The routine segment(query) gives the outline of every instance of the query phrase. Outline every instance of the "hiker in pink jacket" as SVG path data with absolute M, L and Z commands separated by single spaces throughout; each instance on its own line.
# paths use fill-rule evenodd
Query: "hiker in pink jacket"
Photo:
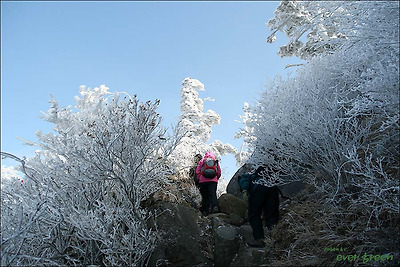
M 204 158 L 200 160 L 199 164 L 197 165 L 196 172 L 199 182 L 199 186 L 200 192 L 202 196 L 202 204 L 200 210 L 204 216 L 206 216 L 211 213 L 215 213 L 218 212 L 218 206 L 216 193 L 218 180 L 221 175 L 221 169 L 217 160 L 212 152 L 209 151 L 205 153 Z

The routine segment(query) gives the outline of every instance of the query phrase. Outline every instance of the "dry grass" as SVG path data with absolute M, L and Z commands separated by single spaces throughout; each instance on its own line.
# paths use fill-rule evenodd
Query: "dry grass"
M 343 265 L 350 266 L 368 265 L 389 266 L 396 265 L 399 261 L 399 253 L 400 249 L 398 232 L 399 214 L 384 214 L 379 221 L 369 221 L 369 227 L 365 227 L 371 216 L 362 209 L 349 211 L 342 202 L 340 207 L 326 203 L 326 198 L 323 194 L 318 192 L 312 186 L 307 186 L 295 199 L 282 209 L 282 217 L 280 223 L 270 232 L 274 243 L 271 253 L 274 266 L 339 266 Z M 371 259 L 369 255 L 385 255 L 394 256 L 388 259 L 376 258 Z M 344 259 L 337 255 L 356 255 L 351 258 Z

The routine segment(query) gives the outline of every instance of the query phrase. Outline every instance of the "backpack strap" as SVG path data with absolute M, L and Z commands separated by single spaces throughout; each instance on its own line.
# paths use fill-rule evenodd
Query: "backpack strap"
M 201 170 L 201 175 L 203 175 L 204 174 L 205 166 L 207 158 L 205 158 L 204 156 L 202 165 Z
M 204 159 L 202 165 L 201 170 L 201 174 L 203 174 L 205 167 L 205 161 Z

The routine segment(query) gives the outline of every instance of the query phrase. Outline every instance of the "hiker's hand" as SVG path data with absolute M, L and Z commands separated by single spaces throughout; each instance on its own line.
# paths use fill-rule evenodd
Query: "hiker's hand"
M 248 197 L 249 195 L 247 190 L 244 190 L 243 193 L 243 200 L 247 202 L 248 202 Z

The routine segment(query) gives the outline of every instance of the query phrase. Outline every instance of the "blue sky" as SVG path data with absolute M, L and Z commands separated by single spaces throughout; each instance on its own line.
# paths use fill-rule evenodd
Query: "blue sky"
M 51 93 L 59 102 L 60 106 L 75 105 L 74 96 L 79 94 L 79 85 L 85 85 L 92 88 L 105 84 L 112 91 L 125 91 L 132 95 L 136 93 L 141 101 L 161 99 L 159 111 L 167 127 L 176 122 L 180 113 L 180 90 L 182 80 L 187 77 L 196 78 L 205 84 L 206 91 L 199 93 L 201 97 L 212 97 L 216 102 L 206 102 L 205 109 L 212 109 L 221 115 L 221 124 L 214 127 L 211 140 L 218 139 L 225 143 L 230 143 L 239 149 L 243 141 L 232 138 L 242 125 L 234 120 L 239 120 L 244 102 L 254 103 L 267 82 L 278 74 L 285 76 L 294 69 L 284 70 L 285 64 L 300 63 L 298 58 L 280 58 L 276 53 L 287 39 L 278 34 L 278 40 L 272 45 L 265 41 L 270 32 L 266 25 L 278 5 L 279 1 L 251 2 L 126 2 L 19 2 L 1 1 L 1 151 L 12 153 L 20 157 L 33 155 L 34 147 L 25 146 L 17 137 L 36 141 L 35 131 L 51 132 L 51 125 L 39 118 L 41 111 L 47 111 L 50 106 L 48 102 Z M 237 169 L 232 155 L 222 158 L 221 165 L 225 165 L 228 179 Z

